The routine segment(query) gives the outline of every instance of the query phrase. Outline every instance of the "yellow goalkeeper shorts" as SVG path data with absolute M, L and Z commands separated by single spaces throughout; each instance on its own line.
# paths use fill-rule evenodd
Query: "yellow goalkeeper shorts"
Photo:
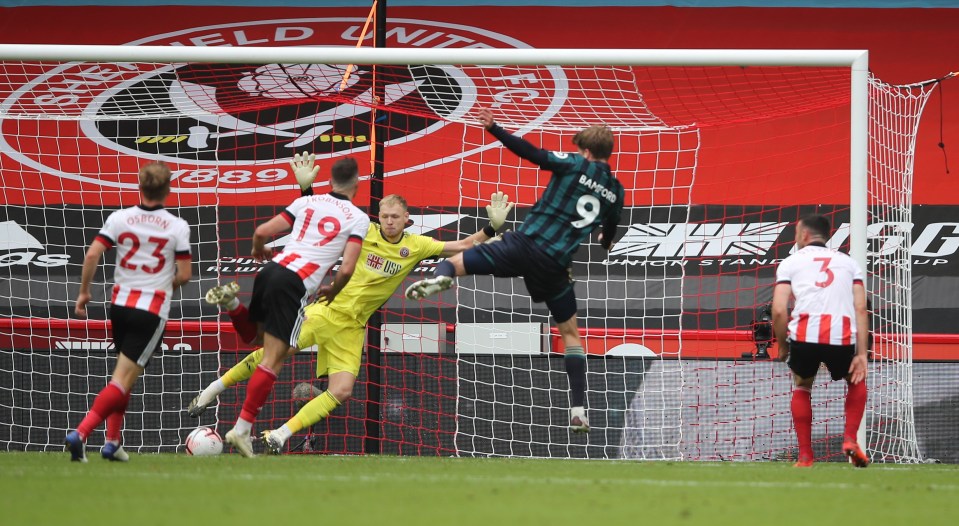
M 355 376 L 359 373 L 365 337 L 365 326 L 357 323 L 354 318 L 334 310 L 325 305 L 313 304 L 305 310 L 306 319 L 303 325 L 298 343 L 299 349 L 306 349 L 314 345 L 318 346 L 316 376 L 321 377 L 342 371 L 349 372 Z

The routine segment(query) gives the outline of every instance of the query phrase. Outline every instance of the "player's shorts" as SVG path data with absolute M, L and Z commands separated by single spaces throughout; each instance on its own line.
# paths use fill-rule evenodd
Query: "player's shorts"
M 146 367 L 153 354 L 160 350 L 166 320 L 156 315 L 144 310 L 111 304 L 110 311 L 111 330 L 115 349 L 135 362 L 141 367 Z
M 501 241 L 478 245 L 471 250 L 480 255 L 492 265 L 492 275 L 499 277 L 523 277 L 531 298 L 535 302 L 543 302 L 558 298 L 569 292 L 573 286 L 572 270 L 559 264 L 549 255 L 538 246 L 527 235 L 517 232 L 506 232 Z M 471 269 L 467 263 L 466 271 L 472 275 L 475 269 Z M 468 261 L 464 253 L 464 265 Z M 482 274 L 487 272 L 474 272 Z
M 361 362 L 366 329 L 365 324 L 359 324 L 353 317 L 330 308 L 324 304 L 313 304 L 306 308 L 306 317 L 300 336 L 298 346 L 301 350 L 317 344 L 317 365 L 316 374 L 317 378 L 340 372 L 348 372 L 358 377 Z
M 267 263 L 255 278 L 249 310 L 251 321 L 263 324 L 264 331 L 293 346 L 297 345 L 303 319 L 303 312 L 308 302 L 306 291 L 302 281 L 296 273 L 272 261 Z
M 855 345 L 841 346 L 813 343 L 789 341 L 789 355 L 787 359 L 787 364 L 794 373 L 802 378 L 810 378 L 815 376 L 821 364 L 825 364 L 830 373 L 833 380 L 838 380 L 848 375 L 850 366 L 855 354 Z

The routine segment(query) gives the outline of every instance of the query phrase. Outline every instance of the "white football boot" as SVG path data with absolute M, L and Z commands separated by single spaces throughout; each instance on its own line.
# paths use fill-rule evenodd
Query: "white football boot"
M 252 439 L 249 433 L 240 435 L 235 429 L 232 429 L 226 433 L 225 438 L 226 442 L 232 446 L 243 456 L 249 458 L 253 458 L 256 456 L 252 447 Z
M 435 276 L 437 277 L 420 280 L 406 288 L 405 294 L 408 299 L 421 300 L 429 296 L 449 289 L 453 283 L 453 278 L 446 276 Z
M 585 433 L 589 431 L 589 424 L 584 407 L 579 406 L 570 408 L 570 423 L 569 425 L 572 431 L 581 433 Z
M 239 285 L 236 281 L 222 285 L 216 286 L 207 291 L 205 295 L 205 300 L 208 304 L 215 305 L 219 305 L 225 307 L 231 303 L 240 289 Z

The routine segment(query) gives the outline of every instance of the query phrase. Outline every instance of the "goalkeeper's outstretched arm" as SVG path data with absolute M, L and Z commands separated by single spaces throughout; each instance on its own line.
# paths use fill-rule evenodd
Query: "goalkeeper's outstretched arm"
M 307 196 L 314 195 L 312 186 L 320 167 L 315 165 L 315 154 L 304 152 L 301 154 L 295 154 L 293 158 L 290 162 L 295 177 L 301 189 L 301 196 Z
M 463 239 L 456 241 L 444 243 L 443 249 L 440 255 L 443 257 L 449 257 L 467 250 L 477 244 L 485 242 L 494 237 L 496 233 L 505 223 L 507 217 L 514 206 L 514 203 L 508 201 L 508 196 L 502 192 L 498 191 L 491 195 L 490 203 L 486 208 L 487 214 L 490 221 L 483 229 Z

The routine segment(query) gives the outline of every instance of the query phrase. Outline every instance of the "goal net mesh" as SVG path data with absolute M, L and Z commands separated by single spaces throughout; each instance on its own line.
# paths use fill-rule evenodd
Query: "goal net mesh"
M 371 323 L 354 398 L 318 425 L 290 440 L 290 450 L 347 453 L 375 450 L 398 454 L 716 460 L 777 460 L 796 455 L 789 406 L 791 379 L 787 367 L 763 356 L 762 306 L 770 302 L 775 266 L 793 248 L 793 223 L 805 213 L 822 212 L 834 222 L 833 248 L 849 250 L 849 72 L 847 68 L 737 67 L 388 66 L 312 64 L 7 63 L 0 64 L 0 272 L 6 274 L 0 284 L 0 443 L 6 449 L 55 449 L 86 412 L 111 373 L 115 358 L 106 323 L 106 291 L 112 281 L 113 255 L 108 254 L 96 277 L 90 321 L 71 315 L 85 249 L 110 211 L 137 204 L 136 171 L 147 160 L 165 160 L 175 173 L 169 206 L 192 225 L 194 280 L 176 295 L 163 347 L 135 389 L 126 418 L 123 441 L 131 451 L 174 451 L 200 423 L 230 429 L 242 404 L 243 384 L 221 395 L 218 406 L 196 421 L 183 410 L 195 394 L 249 352 L 217 309 L 202 302 L 203 291 L 216 284 L 236 279 L 246 301 L 259 264 L 248 257 L 252 230 L 299 195 L 288 162 L 295 151 L 316 152 L 321 169 L 316 191 L 325 191 L 331 163 L 345 155 L 357 157 L 364 173 L 373 172 L 372 145 L 385 144 L 383 193 L 404 195 L 410 206 L 409 231 L 452 241 L 482 228 L 490 193 L 503 190 L 517 206 L 507 228 L 517 228 L 551 176 L 514 156 L 475 123 L 477 108 L 491 107 L 499 124 L 543 149 L 572 152 L 572 134 L 593 123 L 611 126 L 617 139 L 610 165 L 627 190 L 620 239 L 608 254 L 594 240 L 580 248 L 572 268 L 587 358 L 588 435 L 570 434 L 562 344 L 543 305 L 531 302 L 521 279 L 466 277 L 454 289 L 419 303 L 404 299 L 400 288 Z M 873 345 L 866 424 L 868 451 L 877 460 L 911 462 L 920 460 L 912 416 L 909 229 L 913 153 L 918 120 L 931 89 L 890 86 L 870 78 L 868 290 L 872 305 Z M 309 386 L 325 388 L 314 376 L 314 349 L 298 353 L 284 371 L 256 429 L 274 428 L 294 414 Z M 814 446 L 819 460 L 841 459 L 844 384 L 821 377 L 814 391 Z M 430 274 L 438 258 L 417 265 L 403 286 Z M 356 203 L 370 204 L 370 184 L 363 183 Z M 389 265 L 374 258 L 360 264 Z

